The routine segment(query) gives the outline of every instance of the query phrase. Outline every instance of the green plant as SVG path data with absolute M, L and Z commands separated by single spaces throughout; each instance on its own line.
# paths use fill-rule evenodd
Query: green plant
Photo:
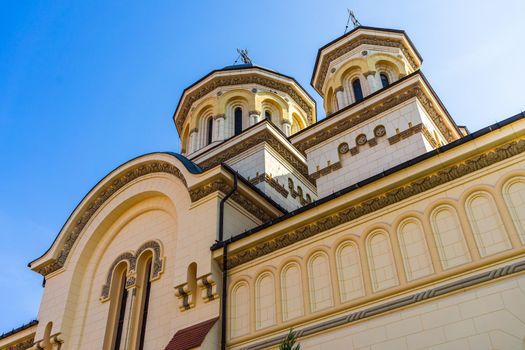
M 292 330 L 294 329 L 290 329 L 290 330 L 286 337 L 281 343 L 279 347 L 279 350 L 300 350 L 300 344 L 296 343 L 297 338 L 297 334 Z

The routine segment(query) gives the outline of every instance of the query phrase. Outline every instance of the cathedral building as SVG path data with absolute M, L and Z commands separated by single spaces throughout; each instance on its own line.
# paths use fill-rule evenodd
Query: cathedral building
M 525 114 L 517 115 L 472 133 L 457 125 L 421 71 L 422 57 L 404 31 L 360 26 L 319 49 L 310 83 L 324 101 L 320 107 L 294 78 L 256 65 L 245 58 L 244 63 L 212 71 L 184 90 L 173 116 L 180 139 L 181 153 L 150 153 L 131 160 L 112 171 L 88 192 L 67 220 L 49 249 L 28 266 L 44 277 L 45 285 L 39 312 L 33 322 L 0 336 L 0 349 L 102 349 L 107 350 L 276 349 L 292 328 L 303 350 L 350 349 L 524 349 L 525 330 Z M 317 122 L 316 108 L 323 108 L 327 117 Z

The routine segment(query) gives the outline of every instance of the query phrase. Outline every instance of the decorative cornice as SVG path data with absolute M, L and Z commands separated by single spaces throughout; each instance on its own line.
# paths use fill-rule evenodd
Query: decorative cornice
M 423 125 L 422 129 L 422 133 L 425 138 L 433 148 L 437 148 L 441 146 L 439 143 L 430 132 L 427 127 Z
M 319 179 L 322 175 L 323 176 L 330 174 L 332 172 L 342 168 L 342 166 L 341 162 L 338 161 L 330 165 L 315 172 L 311 174 L 311 177 L 315 179 Z
M 252 148 L 261 143 L 265 143 L 278 153 L 293 167 L 315 186 L 315 181 L 311 180 L 308 174 L 308 169 L 306 164 L 279 141 L 275 137 L 269 130 L 264 129 L 240 142 L 234 144 L 217 154 L 197 164 L 201 167 L 206 170 L 214 167 Z
M 233 187 L 223 179 L 218 178 L 204 185 L 199 185 L 198 187 L 190 189 L 190 196 L 193 203 L 203 198 L 212 193 L 219 191 L 225 194 L 232 191 Z M 266 222 L 278 216 L 266 211 L 262 207 L 255 204 L 237 191 L 230 197 L 233 200 L 257 218 L 262 222 Z
M 288 246 L 345 223 L 352 221 L 358 218 L 439 186 L 496 163 L 525 152 L 525 139 L 519 139 L 496 148 L 439 171 L 431 175 L 425 176 L 410 183 L 377 196 L 363 201 L 298 228 L 290 232 L 285 233 L 275 238 L 241 250 L 237 252 L 230 252 L 228 260 L 228 267 L 233 268 L 260 257 Z
M 418 133 L 422 132 L 423 125 L 424 124 L 420 123 L 418 124 L 410 127 L 388 138 L 389 144 L 392 145 L 400 141 Z
M 258 174 L 253 178 L 248 181 L 254 185 L 256 185 L 262 182 L 266 182 L 267 183 L 280 194 L 285 198 L 287 198 L 289 194 L 284 185 L 279 183 L 276 179 L 273 178 L 271 174 L 263 173 L 262 174 Z
M 439 286 L 428 289 L 376 305 L 354 312 L 296 330 L 297 337 L 303 337 L 312 335 L 329 329 L 346 325 L 388 312 L 442 296 L 481 284 L 525 271 L 525 260 L 517 262 L 458 280 Z M 241 350 L 256 350 L 270 348 L 281 343 L 285 336 L 279 336 L 246 346 Z
M 334 124 L 319 130 L 318 132 L 294 144 L 297 149 L 303 153 L 308 149 L 320 143 L 333 137 L 338 134 L 355 126 L 406 101 L 416 97 L 437 126 L 449 143 L 455 139 L 452 133 L 445 124 L 443 119 L 436 110 L 433 104 L 418 85 L 414 85 L 393 96 L 386 97 L 381 101 L 375 105 L 356 112 L 348 116 Z
M 34 344 L 34 338 L 35 334 L 33 334 L 29 336 L 19 340 L 16 344 L 12 344 L 6 348 L 3 349 L 6 350 L 23 350 L 30 349 Z
M 322 88 L 328 72 L 329 65 L 335 60 L 361 45 L 373 45 L 399 48 L 403 53 L 414 70 L 418 69 L 418 66 L 410 54 L 408 47 L 405 46 L 401 40 L 383 39 L 379 39 L 373 36 L 366 35 L 356 40 L 350 41 L 342 46 L 337 48 L 330 52 L 324 55 L 321 61 L 318 78 L 317 77 L 315 86 L 316 90 L 322 93 Z
M 177 128 L 181 131 L 185 121 L 190 111 L 191 106 L 198 100 L 217 88 L 224 86 L 231 86 L 249 84 L 257 84 L 274 90 L 278 90 L 287 94 L 306 112 L 308 121 L 311 125 L 314 122 L 313 117 L 313 110 L 310 104 L 301 96 L 296 91 L 291 85 L 275 80 L 256 72 L 240 72 L 239 74 L 214 77 L 184 97 L 184 101 L 176 121 Z

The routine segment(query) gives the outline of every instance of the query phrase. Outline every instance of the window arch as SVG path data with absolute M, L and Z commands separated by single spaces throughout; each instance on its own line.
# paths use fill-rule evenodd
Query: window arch
M 281 283 L 282 305 L 282 315 L 283 321 L 286 321 L 304 315 L 303 304 L 303 293 L 301 273 L 299 266 L 295 263 L 290 263 L 284 267 L 281 273 Z
M 352 88 L 354 96 L 355 102 L 359 102 L 359 101 L 363 100 L 363 92 L 360 80 L 361 79 L 357 78 L 352 81 Z
M 208 117 L 206 125 L 207 123 L 206 130 L 207 134 L 206 145 L 208 145 L 212 143 L 213 139 L 213 117 Z
M 378 291 L 398 285 L 398 278 L 388 236 L 385 231 L 376 231 L 371 233 L 367 239 L 367 252 L 369 263 L 373 290 Z
M 364 295 L 364 291 L 358 247 L 354 242 L 345 242 L 340 244 L 336 252 L 336 260 L 340 293 L 342 302 L 348 301 Z
M 247 283 L 243 281 L 236 284 L 232 289 L 230 304 L 231 306 L 230 312 L 231 326 L 231 337 L 234 338 L 243 335 L 248 334 L 250 330 L 250 308 L 249 287 Z
M 503 188 L 503 196 L 508 209 L 511 215 L 513 223 L 519 235 L 521 242 L 525 245 L 525 177 L 517 177 L 512 179 L 505 184 Z
M 112 275 L 109 294 L 110 302 L 108 320 L 104 342 L 104 347 L 113 350 L 119 350 L 123 342 L 125 329 L 124 328 L 124 324 L 126 317 L 129 312 L 127 309 L 128 291 L 126 286 L 128 266 L 126 261 L 121 261 L 114 267 Z
M 380 78 L 383 89 L 384 88 L 388 87 L 390 84 L 389 78 L 388 77 L 386 73 L 380 73 Z
M 275 296 L 274 279 L 272 273 L 263 273 L 258 279 L 256 283 L 256 329 L 260 329 L 268 327 L 275 324 L 276 319 L 275 316 Z
M 309 260 L 308 267 L 309 267 L 308 274 L 310 293 L 310 303 L 312 312 L 314 312 L 333 306 L 332 298 L 330 272 L 328 259 L 326 254 L 320 252 L 313 255 Z
M 512 248 L 503 224 L 491 195 L 483 191 L 479 191 L 472 194 L 467 200 L 465 204 L 466 210 L 470 225 L 473 231 L 477 246 L 481 257 L 487 256 Z
M 140 309 L 139 320 L 139 325 L 138 350 L 143 350 L 145 341 L 150 299 L 151 289 L 151 278 L 152 258 L 150 255 L 144 262 L 140 275 L 142 289 L 140 293 L 139 300 Z
M 409 281 L 413 280 L 432 274 L 434 270 L 422 226 L 419 221 L 413 218 L 409 218 L 401 222 L 398 229 L 398 237 L 407 279 Z
M 242 127 L 243 111 L 241 107 L 236 107 L 234 110 L 234 135 L 237 135 L 241 133 L 242 131 Z
M 456 211 L 451 205 L 441 205 L 433 210 L 430 216 L 431 225 L 434 239 L 435 240 L 443 269 L 447 269 L 464 264 L 471 261 L 470 255 L 461 227 Z

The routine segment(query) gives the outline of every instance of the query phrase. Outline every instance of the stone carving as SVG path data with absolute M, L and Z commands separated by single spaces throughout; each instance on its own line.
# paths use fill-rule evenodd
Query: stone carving
M 519 154 L 525 152 L 525 139 L 519 139 L 496 148 L 434 173 L 411 182 L 406 185 L 402 186 L 329 215 L 272 239 L 232 254 L 228 257 L 228 267 L 233 268 L 260 257 L 340 225 L 376 211 L 451 181 Z
M 180 112 L 175 122 L 180 133 L 192 105 L 201 98 L 219 87 L 249 84 L 255 84 L 286 93 L 304 110 L 307 115 L 308 122 L 311 124 L 314 122 L 313 117 L 313 110 L 309 103 L 298 93 L 292 85 L 275 80 L 255 72 L 240 72 L 239 74 L 213 78 L 189 94 L 184 98 L 180 108 Z
M 441 146 L 438 141 L 434 138 L 428 129 L 423 125 L 422 129 L 422 133 L 425 138 L 433 148 L 437 148 Z
M 454 281 L 419 292 L 404 296 L 391 301 L 387 301 L 370 307 L 318 323 L 312 326 L 296 330 L 296 336 L 301 337 L 309 336 L 321 332 L 325 332 L 329 329 L 346 325 L 400 308 L 404 307 L 451 293 L 459 291 L 483 283 L 525 271 L 525 261 L 521 261 L 507 265 L 491 270 L 479 273 L 475 275 Z M 240 349 L 245 350 L 256 350 L 270 348 L 281 343 L 285 336 L 278 336 L 273 338 L 249 345 Z
M 388 139 L 390 145 L 394 144 L 400 141 L 418 133 L 422 132 L 423 127 L 423 123 L 421 123 L 414 126 L 409 127 L 409 128 L 390 137 Z
M 366 144 L 367 142 L 367 138 L 365 134 L 361 134 L 356 137 L 356 144 L 360 146 L 362 146 Z
M 387 97 L 374 106 L 364 109 L 346 117 L 328 128 L 323 129 L 309 137 L 294 144 L 298 150 L 304 154 L 306 150 L 330 138 L 363 122 L 412 98 L 416 97 L 437 126 L 441 133 L 444 135 L 448 142 L 452 142 L 456 139 L 452 132 L 445 124 L 443 119 L 435 109 L 431 101 L 427 98 L 420 86 L 414 85 L 394 96 Z
M 344 154 L 348 153 L 350 148 L 349 147 L 348 143 L 344 142 L 338 146 L 338 153 L 340 154 Z
M 166 173 L 171 174 L 181 180 L 185 187 L 187 187 L 187 183 L 181 171 L 176 167 L 169 163 L 161 161 L 153 161 L 148 163 L 138 165 L 122 174 L 99 190 L 92 196 L 92 200 L 83 207 L 84 209 L 78 213 L 72 221 L 75 223 L 65 234 L 65 240 L 56 259 L 50 259 L 51 262 L 36 271 L 44 276 L 61 268 L 64 264 L 70 251 L 81 232 L 85 226 L 98 209 L 116 192 L 124 186 L 137 178 L 153 173 Z
M 379 125 L 374 128 L 374 136 L 378 138 L 383 136 L 386 135 L 386 130 L 384 126 L 383 125 Z
M 311 177 L 315 179 L 317 179 L 339 169 L 341 169 L 342 165 L 341 162 L 338 161 L 330 165 L 311 174 Z
M 254 185 L 256 185 L 262 182 L 266 182 L 267 183 L 280 194 L 285 198 L 287 198 L 289 193 L 286 189 L 284 185 L 280 184 L 277 180 L 273 178 L 271 174 L 264 173 L 262 174 L 257 174 L 254 178 L 250 179 L 250 182 Z
M 4 349 L 7 350 L 23 350 L 30 349 L 34 344 L 34 335 L 31 336 L 23 339 L 14 344 L 12 344 L 6 348 Z
M 103 285 L 100 300 L 103 302 L 109 300 L 109 293 L 111 289 L 111 283 L 115 267 L 123 261 L 127 261 L 128 267 L 126 282 L 125 287 L 129 289 L 135 286 L 136 282 L 136 266 L 137 260 L 144 251 L 148 249 L 152 251 L 152 269 L 150 277 L 151 281 L 158 279 L 163 270 L 163 259 L 161 256 L 161 246 L 159 242 L 155 241 L 148 241 L 140 246 L 136 253 L 130 252 L 125 252 L 118 256 L 110 266 L 106 279 L 106 283 Z
M 358 39 L 347 43 L 328 53 L 321 58 L 321 62 L 319 66 L 319 74 L 315 86 L 318 91 L 322 91 L 322 87 L 327 74 L 330 63 L 361 45 L 373 45 L 400 48 L 409 63 L 414 70 L 418 69 L 418 66 L 410 53 L 408 48 L 404 46 L 401 40 L 389 39 L 379 39 L 373 36 L 365 35 Z
M 195 306 L 193 295 L 187 283 L 185 283 L 176 287 L 175 288 L 175 294 L 178 299 L 179 297 L 179 309 L 181 312 L 187 310 Z

